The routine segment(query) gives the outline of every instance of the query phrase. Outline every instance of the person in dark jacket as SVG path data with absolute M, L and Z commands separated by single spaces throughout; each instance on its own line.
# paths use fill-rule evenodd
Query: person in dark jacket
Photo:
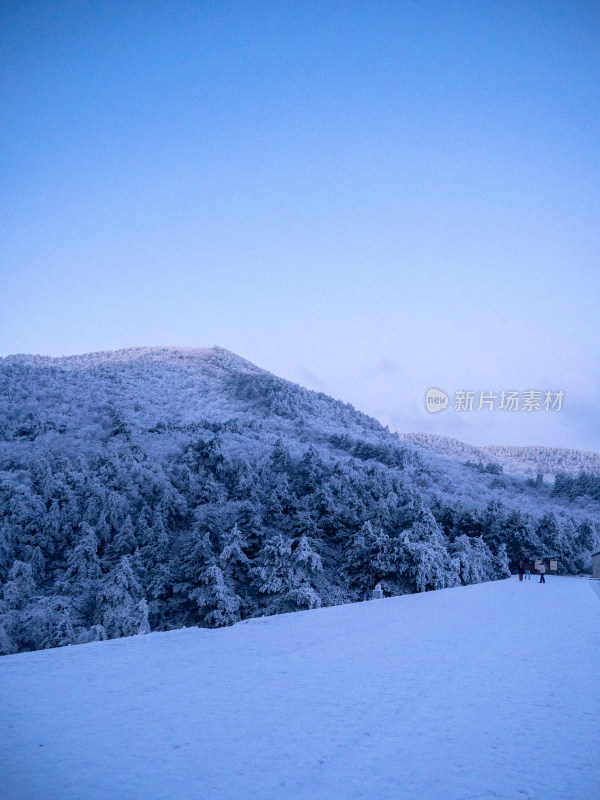
M 519 581 L 523 581 L 524 570 L 524 566 L 522 561 L 520 561 L 519 568 Z

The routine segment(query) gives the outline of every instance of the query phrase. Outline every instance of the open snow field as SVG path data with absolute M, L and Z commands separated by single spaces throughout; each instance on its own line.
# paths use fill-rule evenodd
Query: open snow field
M 223 630 L 189 629 L 0 658 L 0 796 L 4 798 L 185 800 L 269 800 L 276 798 L 467 800 L 478 798 L 596 800 L 600 795 L 600 598 L 587 579 L 548 577 L 546 586 L 517 579 L 248 621 Z

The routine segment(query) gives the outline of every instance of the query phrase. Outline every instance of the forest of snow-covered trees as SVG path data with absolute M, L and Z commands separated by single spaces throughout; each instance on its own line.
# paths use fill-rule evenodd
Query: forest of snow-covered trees
M 187 352 L 161 349 L 63 359 L 12 357 L 0 360 L 0 650 L 3 654 L 193 625 L 224 626 L 248 617 L 366 599 L 378 581 L 388 594 L 423 591 L 502 578 L 523 558 L 557 556 L 562 573 L 585 571 L 599 542 L 598 507 L 589 498 L 584 507 L 496 470 L 480 472 L 425 455 L 347 405 L 283 381 L 220 349 Z

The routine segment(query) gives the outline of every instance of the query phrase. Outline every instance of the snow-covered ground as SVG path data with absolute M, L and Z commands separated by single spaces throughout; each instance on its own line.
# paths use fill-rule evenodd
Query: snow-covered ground
M 3 798 L 118 799 L 268 800 L 277 798 L 465 800 L 479 798 L 591 800 L 600 796 L 600 601 L 587 579 L 548 577 L 546 586 L 517 579 L 253 620 L 220 630 L 189 629 L 0 658 L 0 794 Z

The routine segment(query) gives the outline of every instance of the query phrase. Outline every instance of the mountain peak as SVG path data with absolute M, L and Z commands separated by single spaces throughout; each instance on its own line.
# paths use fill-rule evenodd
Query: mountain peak
M 123 364 L 147 361 L 193 360 L 198 362 L 217 363 L 223 366 L 259 371 L 259 368 L 242 357 L 220 346 L 206 347 L 172 346 L 144 346 L 142 347 L 132 347 L 109 351 L 96 351 L 88 353 L 64 356 L 49 356 L 33 354 L 15 354 L 0 358 L 0 362 L 23 364 L 39 367 L 83 368 L 103 364 Z

